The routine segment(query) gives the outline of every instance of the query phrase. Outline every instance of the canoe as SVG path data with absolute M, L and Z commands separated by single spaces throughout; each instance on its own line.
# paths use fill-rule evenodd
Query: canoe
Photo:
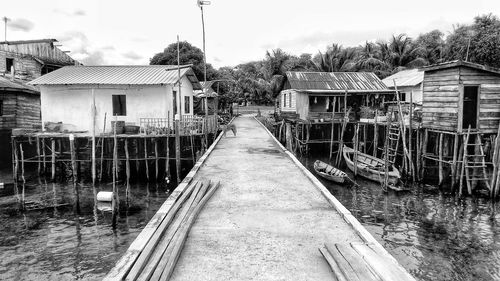
M 363 177 L 383 184 L 385 176 L 385 164 L 384 160 L 378 158 L 367 154 L 362 153 L 358 151 L 357 154 L 357 174 Z M 388 181 L 389 187 L 396 190 L 401 190 L 395 186 L 397 186 L 399 182 L 401 177 L 399 172 L 392 164 L 388 168 Z M 354 172 L 354 158 L 355 150 L 349 147 L 345 146 L 343 148 L 343 156 L 347 165 L 350 170 Z
M 316 160 L 314 164 L 314 169 L 317 174 L 322 177 L 328 180 L 338 183 L 344 183 L 347 179 L 348 177 L 346 173 L 326 163 L 319 160 Z

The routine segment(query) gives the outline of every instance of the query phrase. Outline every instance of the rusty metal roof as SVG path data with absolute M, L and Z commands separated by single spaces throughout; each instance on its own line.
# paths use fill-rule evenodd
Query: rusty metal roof
M 66 66 L 42 76 L 30 82 L 29 84 L 36 85 L 160 85 L 173 84 L 178 81 L 178 70 L 177 66 L 165 65 L 145 65 L 141 66 Z M 185 76 L 190 80 L 193 85 L 194 90 L 201 90 L 201 86 L 190 66 L 181 66 L 180 73 L 181 77 Z
M 396 81 L 396 85 L 399 87 L 412 87 L 422 83 L 424 76 L 424 71 L 422 71 L 418 69 L 411 69 L 407 70 L 403 70 L 396 73 L 382 80 L 385 84 L 386 86 L 390 88 L 394 88 L 394 80 Z
M 36 94 L 40 93 L 36 87 L 32 86 L 20 81 L 16 80 L 12 81 L 5 77 L 1 77 L 0 75 L 0 90 L 7 91 L 17 91 L 31 93 Z
M 390 91 L 387 87 L 374 73 L 364 72 L 287 72 L 286 75 L 292 89 L 296 90 L 309 91 L 343 92 L 347 90 L 353 92 L 386 92 Z

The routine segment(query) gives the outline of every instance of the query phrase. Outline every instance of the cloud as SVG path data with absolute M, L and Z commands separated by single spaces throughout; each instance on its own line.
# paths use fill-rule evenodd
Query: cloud
M 31 31 L 34 27 L 34 23 L 26 19 L 15 19 L 7 23 L 8 30 L 9 29 L 13 31 L 20 31 L 27 32 Z
M 138 60 L 143 58 L 142 56 L 132 51 L 131 51 L 124 53 L 121 55 L 127 59 L 134 60 Z
M 91 42 L 88 38 L 83 32 L 75 30 L 71 30 L 73 31 L 68 31 L 57 37 L 58 41 L 71 51 L 70 56 L 86 65 L 102 65 L 107 63 L 106 58 L 108 57 L 105 51 L 110 51 L 111 46 L 107 46 L 102 48 L 94 47 Z
M 55 13 L 63 15 L 70 17 L 75 16 L 84 16 L 86 15 L 86 11 L 82 9 L 78 9 L 73 11 L 74 12 L 70 12 L 58 9 L 53 9 L 52 11 Z
M 86 12 L 84 10 L 80 9 L 76 10 L 73 12 L 73 15 L 78 16 L 85 16 L 86 14 Z

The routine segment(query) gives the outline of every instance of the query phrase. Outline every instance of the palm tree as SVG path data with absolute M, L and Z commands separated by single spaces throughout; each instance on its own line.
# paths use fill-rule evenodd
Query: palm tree
M 390 72 L 390 66 L 385 60 L 384 62 L 384 57 L 380 47 L 380 45 L 370 42 L 366 42 L 365 45 L 360 47 L 356 61 L 356 67 L 358 71 L 366 71 L 373 72 L 380 77 L 387 76 Z
M 419 49 L 414 47 L 412 43 L 412 39 L 404 34 L 400 34 L 396 36 L 394 34 L 390 43 L 389 42 L 390 56 L 390 60 L 393 70 L 398 70 L 426 65 L 426 60 L 418 56 Z

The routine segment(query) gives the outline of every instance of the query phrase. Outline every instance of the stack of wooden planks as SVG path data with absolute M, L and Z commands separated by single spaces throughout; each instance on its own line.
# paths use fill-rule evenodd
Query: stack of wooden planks
M 181 196 L 174 204 L 149 240 L 144 248 L 123 280 L 169 280 L 172 274 L 183 247 L 189 231 L 200 211 L 220 185 L 220 182 L 216 184 L 209 182 L 202 183 L 198 182 L 189 185 Z
M 322 254 L 330 266 L 334 274 L 335 280 L 340 281 L 413 281 L 416 280 L 403 269 L 386 253 L 381 252 L 374 244 L 354 243 L 332 244 L 328 243 L 319 249 Z

